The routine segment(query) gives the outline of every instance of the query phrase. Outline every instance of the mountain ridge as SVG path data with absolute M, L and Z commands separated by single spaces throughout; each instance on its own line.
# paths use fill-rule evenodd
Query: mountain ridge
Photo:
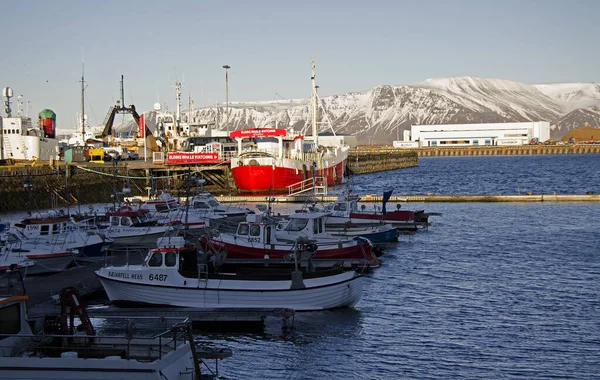
M 355 135 L 360 144 L 372 143 L 388 143 L 402 136 L 402 131 L 410 129 L 411 124 L 489 123 L 529 121 L 548 121 L 551 125 L 551 138 L 558 139 L 571 130 L 587 122 L 591 126 L 598 126 L 600 117 L 600 84 L 583 82 L 565 83 L 527 84 L 510 80 L 465 76 L 426 79 L 422 82 L 404 85 L 378 85 L 368 90 L 328 96 L 320 98 L 319 122 L 318 127 L 320 132 L 332 131 L 336 133 Z M 237 102 L 229 102 L 229 130 L 259 127 L 274 127 L 276 117 L 278 128 L 292 128 L 300 133 L 310 134 L 310 98 L 304 99 Z M 192 116 L 195 121 L 215 121 L 221 129 L 225 129 L 225 106 L 195 109 Z

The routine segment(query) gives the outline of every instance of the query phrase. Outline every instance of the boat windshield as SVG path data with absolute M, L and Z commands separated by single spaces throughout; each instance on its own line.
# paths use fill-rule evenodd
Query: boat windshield
M 291 219 L 284 229 L 286 231 L 300 231 L 304 229 L 307 225 L 308 223 L 308 219 Z
M 237 234 L 240 235 L 248 235 L 249 228 L 248 224 L 242 223 L 240 225 L 239 223 Z
M 209 209 L 210 207 L 204 202 L 196 202 L 193 204 L 193 208 L 198 209 Z

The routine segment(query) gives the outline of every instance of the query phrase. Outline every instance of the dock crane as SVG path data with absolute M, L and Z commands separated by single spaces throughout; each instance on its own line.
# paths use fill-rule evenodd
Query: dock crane
M 140 117 L 134 105 L 125 106 L 124 97 L 123 74 L 121 77 L 121 99 L 117 101 L 116 105 L 110 108 L 104 123 L 105 125 L 101 135 L 102 139 L 106 141 L 107 138 L 112 135 L 115 116 L 118 114 L 131 114 L 138 126 L 140 122 Z M 145 136 L 147 149 L 153 152 L 160 150 L 158 145 L 156 139 L 146 123 L 144 123 L 145 132 L 144 135 Z

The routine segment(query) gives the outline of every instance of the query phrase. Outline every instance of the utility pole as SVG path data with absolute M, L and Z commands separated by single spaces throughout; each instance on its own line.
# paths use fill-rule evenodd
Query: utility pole
M 228 65 L 224 65 L 223 68 L 224 68 L 226 72 L 226 77 L 225 75 L 226 81 L 226 129 L 228 136 L 229 134 L 229 120 L 228 101 L 228 71 L 230 68 L 230 66 Z

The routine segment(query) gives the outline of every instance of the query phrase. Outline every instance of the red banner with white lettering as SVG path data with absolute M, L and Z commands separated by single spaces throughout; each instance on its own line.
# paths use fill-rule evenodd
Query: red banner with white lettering
M 268 128 L 248 128 L 250 129 L 238 130 L 230 132 L 230 138 L 256 138 L 271 137 L 286 136 L 286 130 L 282 129 Z
M 141 114 L 139 119 L 138 122 L 138 134 L 139 138 L 145 138 L 145 118 L 144 114 Z
M 166 164 L 202 164 L 219 163 L 219 157 L 218 153 L 205 153 L 183 152 L 168 152 L 167 157 Z

